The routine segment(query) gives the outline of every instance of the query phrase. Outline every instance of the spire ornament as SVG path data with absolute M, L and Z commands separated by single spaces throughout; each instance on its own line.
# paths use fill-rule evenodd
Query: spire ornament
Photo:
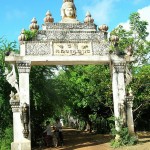
M 49 10 L 48 10 L 46 14 L 46 18 L 45 16 L 44 21 L 46 23 L 53 23 L 54 21 L 54 17 L 53 19 L 52 15 Z
M 39 24 L 38 26 L 36 18 L 33 18 L 31 21 L 30 27 L 29 25 L 30 30 L 38 30 L 39 28 Z
M 108 26 L 104 24 L 102 25 L 98 28 L 98 29 L 103 32 L 107 32 L 108 28 Z
M 103 34 L 104 32 L 104 38 L 107 39 L 107 37 L 108 31 L 107 33 L 108 29 L 108 26 L 105 24 L 102 25 L 98 28 L 100 32 L 101 31 Z
M 84 20 L 84 23 L 91 24 L 89 23 L 94 23 L 94 19 L 91 17 L 91 13 L 88 11 L 86 14 L 86 16 Z
M 25 29 L 22 29 L 22 30 L 19 36 L 18 37 L 19 42 L 26 41 Z

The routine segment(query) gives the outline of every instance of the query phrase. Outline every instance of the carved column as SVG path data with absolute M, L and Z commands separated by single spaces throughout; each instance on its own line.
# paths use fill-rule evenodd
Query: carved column
M 126 96 L 126 101 L 127 107 L 126 105 L 127 111 L 127 123 L 128 129 L 130 134 L 133 135 L 134 133 L 134 127 L 133 114 L 132 109 L 133 105 L 133 101 L 134 97 L 132 96 Z
M 18 117 L 17 124 L 13 125 L 15 126 L 14 128 L 18 134 L 18 136 L 15 135 L 14 141 L 11 145 L 11 150 L 31 150 L 31 137 L 30 120 L 30 102 L 29 85 L 29 81 L 30 65 L 31 63 L 27 61 L 20 61 L 18 62 L 17 63 L 16 61 L 19 74 L 19 88 L 20 106 L 20 112 Z M 26 119 L 24 120 L 21 118 L 25 117 Z M 27 119 L 28 121 L 25 120 Z
M 114 110 L 115 119 L 116 118 L 121 118 L 124 124 L 126 122 L 125 107 L 124 105 L 125 101 L 125 82 L 124 77 L 125 67 L 125 63 L 121 62 L 114 62 L 113 65 L 113 78 L 112 82 L 113 92 Z M 119 128 L 117 122 L 117 120 L 115 123 L 117 131 L 118 129 L 119 131 Z
M 13 143 L 17 142 L 20 137 L 20 134 L 22 134 L 18 131 L 21 131 L 21 124 L 19 120 L 20 120 L 20 100 L 19 99 L 15 99 L 15 97 L 11 95 L 10 94 L 11 99 L 10 102 L 13 114 L 13 136 L 14 142 Z
M 125 63 L 123 62 L 119 63 L 116 63 L 114 64 L 118 75 L 118 87 L 119 101 L 119 108 L 120 116 L 123 122 L 124 125 L 126 123 L 126 119 L 125 106 L 125 94 L 126 96 L 125 89 L 125 77 L 124 79 L 125 75 Z

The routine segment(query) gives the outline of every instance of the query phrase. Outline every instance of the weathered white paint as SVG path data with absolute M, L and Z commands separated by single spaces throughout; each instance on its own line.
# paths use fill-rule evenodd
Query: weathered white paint
M 13 112 L 13 129 L 14 135 L 13 133 L 14 142 L 19 142 L 21 140 L 22 134 L 22 126 L 20 118 L 20 111 L 16 112 Z
M 90 56 L 48 56 L 44 55 L 42 56 L 9 56 L 5 57 L 5 61 L 11 63 L 15 63 L 17 61 L 27 61 L 27 60 L 31 61 L 31 65 L 73 65 L 82 64 L 80 65 L 85 64 L 105 64 L 110 62 L 111 61 L 110 56 L 100 56 L 96 55 Z M 115 57 L 112 54 L 111 58 Z M 131 58 L 131 62 L 132 61 L 135 59 Z
M 24 131 L 23 125 L 21 121 L 21 107 L 19 112 L 13 112 L 13 124 L 14 136 L 14 140 L 11 144 L 11 150 L 31 150 L 31 132 L 30 121 L 28 125 L 29 129 L 29 133 L 28 138 L 25 138 L 23 135 L 23 129 Z M 30 107 L 30 103 L 29 84 L 29 67 L 24 66 L 20 66 L 18 67 L 19 77 L 19 81 L 20 103 L 20 107 L 26 102 Z
M 113 68 L 112 73 L 112 84 L 113 96 L 114 110 L 114 114 L 115 118 L 119 118 L 119 102 L 118 87 L 118 75 L 115 68 L 114 69 L 114 65 L 113 67 L 112 70 Z M 115 123 L 116 130 L 119 130 L 118 124 L 116 120 Z
M 119 105 L 120 109 L 119 107 L 120 111 L 120 115 L 123 122 L 124 124 L 126 122 L 126 118 L 125 107 L 125 94 L 126 96 L 125 90 L 125 86 L 124 73 L 120 72 L 118 74 L 118 87 L 119 99 L 119 103 L 120 107 Z
M 127 97 L 127 124 L 129 132 L 131 135 L 134 134 L 134 127 L 133 114 L 132 108 L 133 106 L 133 97 L 134 96 L 130 97 L 131 96 Z

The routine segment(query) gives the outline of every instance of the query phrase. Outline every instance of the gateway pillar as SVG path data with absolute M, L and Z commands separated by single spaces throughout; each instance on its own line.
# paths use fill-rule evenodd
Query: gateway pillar
M 17 62 L 17 64 L 19 75 L 19 90 L 20 106 L 18 105 L 12 107 L 13 109 L 13 124 L 14 136 L 14 140 L 11 144 L 11 150 L 31 150 L 31 137 L 30 120 L 30 102 L 29 85 L 29 80 L 30 66 L 30 62 L 24 61 L 19 61 L 21 62 Z

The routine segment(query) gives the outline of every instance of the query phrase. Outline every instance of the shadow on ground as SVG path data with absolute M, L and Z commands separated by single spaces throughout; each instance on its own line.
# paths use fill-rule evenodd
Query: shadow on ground
M 62 147 L 52 148 L 54 147 L 46 148 L 45 147 L 39 148 L 33 148 L 33 150 L 114 150 L 114 149 L 110 147 L 110 143 L 111 137 L 110 135 L 94 134 L 89 133 L 85 132 L 83 132 L 73 129 L 69 128 L 65 128 L 64 130 L 63 128 L 64 140 L 64 146 Z M 142 132 L 137 134 L 139 138 L 139 141 L 137 145 L 132 146 L 128 146 L 115 149 L 116 150 L 150 150 L 150 134 L 149 132 L 147 133 Z
M 104 147 L 106 147 L 106 145 L 103 145 L 104 144 L 110 142 L 111 138 L 110 135 L 105 135 L 90 133 L 86 132 L 82 132 L 74 129 L 69 128 L 65 128 L 64 130 L 63 128 L 64 140 L 64 146 L 62 147 L 58 146 L 57 148 L 41 148 L 41 150 L 43 149 L 44 150 L 57 150 L 55 149 L 64 150 L 70 150 L 81 149 L 82 147 L 82 150 L 88 150 L 88 148 L 90 148 L 89 150 L 91 149 L 90 147 L 94 146 L 94 148 L 97 144 L 97 146 L 102 144 L 103 146 Z M 33 150 L 40 150 L 40 148 L 33 148 Z M 103 150 L 102 148 L 101 150 Z

